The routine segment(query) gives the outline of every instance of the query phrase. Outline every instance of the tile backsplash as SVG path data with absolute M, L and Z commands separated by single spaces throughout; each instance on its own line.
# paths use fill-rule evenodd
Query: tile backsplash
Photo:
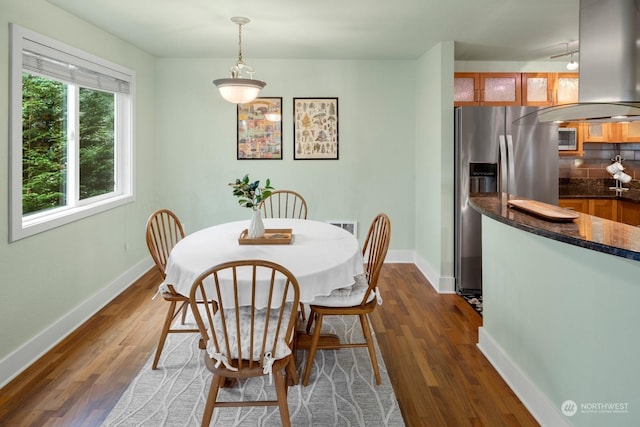
M 640 143 L 611 144 L 609 143 L 585 143 L 583 146 L 583 156 L 560 156 L 559 163 L 559 178 L 583 178 L 606 179 L 611 178 L 611 175 L 604 169 L 609 165 L 618 153 L 624 161 L 622 163 L 625 168 L 624 172 L 631 176 L 633 180 L 640 180 Z

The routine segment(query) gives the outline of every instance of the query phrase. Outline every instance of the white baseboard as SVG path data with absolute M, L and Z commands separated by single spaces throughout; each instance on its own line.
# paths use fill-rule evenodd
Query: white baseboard
M 455 279 L 452 277 L 440 276 L 433 267 L 429 263 L 414 252 L 414 257 L 413 261 L 414 263 L 432 286 L 438 293 L 443 294 L 455 293 Z
M 385 258 L 385 263 L 414 263 L 415 251 L 409 250 L 389 250 Z
M 0 389 L 76 329 L 83 323 L 112 300 L 145 273 L 154 265 L 149 256 L 138 263 L 88 299 L 73 309 L 47 328 L 0 361 Z
M 440 279 L 438 288 L 438 292 L 442 294 L 454 294 L 456 293 L 455 286 L 455 278 L 451 276 L 441 276 Z
M 479 327 L 479 341 L 477 345 L 480 350 L 494 367 L 509 386 L 541 426 L 569 427 L 570 425 L 560 411 L 549 399 L 531 380 L 521 369 L 504 351 L 500 346 L 486 330 L 485 328 Z

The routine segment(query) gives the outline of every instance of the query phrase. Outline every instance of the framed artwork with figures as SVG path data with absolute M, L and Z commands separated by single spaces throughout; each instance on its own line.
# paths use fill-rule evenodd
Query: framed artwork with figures
M 282 97 L 260 97 L 248 103 L 237 105 L 237 160 L 282 160 L 282 129 L 281 125 L 282 111 Z
M 337 160 L 339 156 L 338 135 L 338 98 L 293 98 L 294 134 L 294 160 Z

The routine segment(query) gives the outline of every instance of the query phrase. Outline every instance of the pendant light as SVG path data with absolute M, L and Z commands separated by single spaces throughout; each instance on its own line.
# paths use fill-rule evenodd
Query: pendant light
M 579 67 L 579 66 L 578 62 L 574 60 L 573 55 L 573 53 L 571 53 L 570 56 L 570 61 L 566 66 L 567 70 L 574 71 L 578 69 Z
M 566 56 L 570 56 L 570 61 L 566 66 L 567 70 L 574 71 L 578 69 L 579 67 L 579 63 L 575 60 L 574 59 L 574 54 L 577 54 L 579 52 L 577 46 L 572 50 L 569 49 L 569 43 L 564 43 L 566 46 L 566 52 L 564 53 L 559 54 L 551 56 L 550 58 L 553 59 Z
M 223 98 L 227 101 L 236 104 L 249 102 L 255 99 L 258 95 L 260 91 L 266 84 L 265 82 L 253 79 L 253 68 L 244 63 L 242 59 L 242 26 L 250 22 L 249 18 L 243 17 L 232 17 L 231 21 L 238 25 L 239 43 L 239 48 L 238 59 L 235 65 L 230 69 L 232 77 L 228 78 L 217 79 L 213 81 Z M 243 77 L 243 73 L 246 73 L 247 77 Z

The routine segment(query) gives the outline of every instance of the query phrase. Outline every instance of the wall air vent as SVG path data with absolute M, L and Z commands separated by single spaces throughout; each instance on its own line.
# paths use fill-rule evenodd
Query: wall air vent
M 357 237 L 357 222 L 355 221 L 326 221 L 329 223 L 345 230 Z

